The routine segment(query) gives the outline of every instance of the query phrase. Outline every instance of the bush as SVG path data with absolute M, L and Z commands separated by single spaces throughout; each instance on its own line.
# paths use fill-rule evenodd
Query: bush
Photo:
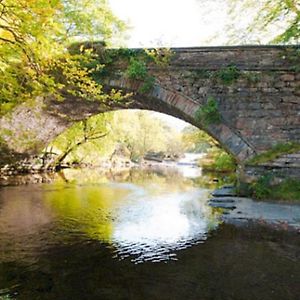
M 146 64 L 144 62 L 134 59 L 136 58 L 132 58 L 131 57 L 130 62 L 126 71 L 126 75 L 131 79 L 136 80 L 145 80 L 148 75 Z
M 255 198 L 260 199 L 266 199 L 270 197 L 272 192 L 271 185 L 270 183 L 272 178 L 268 175 L 263 175 L 265 176 L 261 176 L 256 182 L 252 184 L 252 194 Z
M 234 172 L 236 169 L 236 163 L 232 156 L 227 153 L 221 149 L 217 148 L 212 148 L 208 154 L 207 154 L 206 158 L 201 160 L 199 163 L 201 167 L 205 170 L 209 171 L 224 172 Z
M 222 82 L 228 85 L 230 84 L 239 78 L 240 74 L 240 73 L 239 69 L 235 66 L 234 65 L 230 65 L 226 68 L 222 69 L 219 71 L 218 70 L 217 76 Z
M 218 110 L 218 104 L 215 98 L 209 96 L 207 100 L 207 103 L 203 105 L 196 111 L 195 116 L 196 121 L 200 123 L 205 126 L 207 126 L 211 124 L 216 124 L 220 123 L 221 119 L 221 116 Z
M 264 175 L 260 177 L 259 176 L 258 180 L 250 184 L 241 183 L 238 189 L 238 193 L 243 196 L 252 197 L 256 199 L 270 200 L 293 201 L 300 201 L 300 180 L 288 178 L 278 183 L 274 184 L 274 178 L 270 175 Z

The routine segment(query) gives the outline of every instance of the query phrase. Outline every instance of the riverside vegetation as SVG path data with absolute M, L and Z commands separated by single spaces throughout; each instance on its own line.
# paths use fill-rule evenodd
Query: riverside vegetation
M 290 178 L 278 180 L 271 174 L 266 174 L 261 176 L 255 181 L 249 184 L 241 184 L 240 189 L 241 194 L 249 195 L 258 199 L 264 199 L 287 200 L 300 200 L 300 179 L 290 179 Z M 255 165 L 259 166 L 267 163 L 271 163 L 281 156 L 299 152 L 300 150 L 300 143 L 290 143 L 292 142 L 284 144 L 278 144 L 274 146 L 271 150 L 267 151 L 256 156 L 245 163 L 248 165 Z
M 236 165 L 233 159 L 225 152 L 219 148 L 219 144 L 211 137 L 204 132 L 192 126 L 186 126 L 180 133 L 157 117 L 157 114 L 152 112 L 138 111 L 130 110 L 132 111 L 119 111 L 102 114 L 92 117 L 86 121 L 82 121 L 75 124 L 69 129 L 58 137 L 49 145 L 45 148 L 41 158 L 47 165 L 47 167 L 58 168 L 63 165 L 85 164 L 92 165 L 100 165 L 106 162 L 117 164 L 122 163 L 141 162 L 149 153 L 158 154 L 162 159 L 167 158 L 175 160 L 182 156 L 184 152 L 206 153 L 206 159 L 201 160 L 199 163 L 204 169 L 212 171 L 227 172 L 234 171 Z
M 138 52 L 122 48 L 115 50 L 97 52 L 93 47 L 93 42 L 90 46 L 83 41 L 102 41 L 103 49 L 107 46 L 122 46 L 122 34 L 127 27 L 125 23 L 119 20 L 111 11 L 106 0 L 94 1 L 57 0 L 53 1 L 3 0 L 0 4 L 1 13 L 0 20 L 0 115 L 7 114 L 20 103 L 31 102 L 39 96 L 46 97 L 50 95 L 62 102 L 66 93 L 74 96 L 104 103 L 108 101 L 126 101 L 127 95 L 119 91 L 103 92 L 103 78 L 113 71 L 112 65 L 119 56 L 126 61 L 125 73 L 130 79 L 142 81 L 140 92 L 145 94 L 154 87 L 154 79 L 147 71 L 147 62 L 167 66 L 172 54 L 171 49 L 153 49 Z M 267 0 L 254 1 L 226 0 L 231 6 L 232 22 L 227 42 L 240 44 L 265 40 L 265 35 L 269 29 L 280 24 L 280 33 L 272 34 L 267 42 L 292 44 L 299 42 L 299 28 L 300 16 L 299 7 L 296 0 L 273 1 Z M 80 163 L 82 159 L 77 152 L 86 152 L 82 149 L 92 148 L 103 153 L 103 144 L 109 145 L 108 139 L 118 135 L 115 127 L 113 131 L 107 115 L 80 122 L 46 148 L 42 159 L 53 165 L 58 165 L 68 160 Z M 207 147 L 209 165 L 203 162 L 203 167 L 221 170 L 234 169 L 235 163 L 227 154 L 218 152 L 208 137 L 201 147 Z M 207 103 L 195 114 L 205 127 L 220 121 L 217 102 L 212 96 L 208 96 Z M 228 65 L 227 67 L 214 73 L 215 79 L 229 85 L 241 76 L 245 76 L 251 81 L 260 81 L 255 73 L 241 73 L 236 65 Z M 254 158 L 251 164 L 260 164 L 281 154 L 299 151 L 299 145 L 281 145 L 269 152 Z M 140 159 L 147 151 L 139 146 L 133 146 L 124 136 L 111 143 L 126 145 L 126 150 L 133 161 Z M 234 25 L 236 20 L 251 10 L 253 17 L 246 25 L 245 34 L 242 38 Z M 209 78 L 213 75 L 207 70 L 197 70 L 194 75 Z M 255 185 L 257 189 L 261 184 L 272 183 L 272 180 L 263 179 Z M 1 152 L 5 157 L 5 146 L 0 137 Z M 111 146 L 109 153 L 114 153 L 115 147 Z M 266 12 L 263 16 L 258 12 L 262 9 Z M 177 153 L 184 151 L 177 145 Z M 60 154 L 54 153 L 54 149 L 59 149 Z M 147 150 L 154 151 L 154 145 Z M 213 156 L 218 158 L 214 161 L 210 160 Z M 256 192 L 257 195 L 270 194 Z M 168 144 L 168 150 L 173 148 Z M 160 151 L 158 147 L 155 151 Z

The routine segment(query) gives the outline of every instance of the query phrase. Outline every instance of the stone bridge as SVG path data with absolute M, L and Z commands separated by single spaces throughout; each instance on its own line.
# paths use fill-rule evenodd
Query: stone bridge
M 74 122 L 108 110 L 127 108 L 139 108 L 162 112 L 179 118 L 192 124 L 205 131 L 219 142 L 221 146 L 235 157 L 238 162 L 242 164 L 254 156 L 270 149 L 277 144 L 291 142 L 300 143 L 300 62 L 299 47 L 267 46 L 240 46 L 234 47 L 177 48 L 173 50 L 168 65 L 149 63 L 148 71 L 155 79 L 155 84 L 146 92 L 140 92 L 144 82 L 130 79 L 125 72 L 120 72 L 121 66 L 110 77 L 105 79 L 105 85 L 107 89 L 116 88 L 132 93 L 132 100 L 129 105 L 123 105 L 102 106 L 90 99 L 78 99 L 67 97 L 62 103 L 49 99 L 38 99 L 35 104 L 20 105 L 10 116 L 5 116 L 0 120 L 1 130 L 1 136 L 5 146 L 2 157 L 2 163 L 11 159 L 17 159 L 36 154 L 42 149 L 54 138 Z M 218 114 L 220 120 L 216 122 L 204 123 L 196 112 L 207 110 L 212 102 L 218 110 L 211 112 Z M 300 155 L 296 153 L 290 165 L 299 169 L 300 163 Z M 287 162 L 282 162 L 285 167 Z

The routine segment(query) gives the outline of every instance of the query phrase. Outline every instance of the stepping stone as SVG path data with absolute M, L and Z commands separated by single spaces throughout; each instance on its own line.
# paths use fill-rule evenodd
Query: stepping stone
M 217 203 L 211 202 L 210 201 L 209 206 L 217 208 L 221 208 L 233 210 L 236 209 L 236 206 L 231 203 Z
M 217 197 L 236 196 L 235 188 L 231 186 L 225 187 L 224 187 L 217 189 L 216 190 L 212 192 L 212 196 Z
M 217 198 L 212 198 L 209 200 L 210 202 L 219 203 L 233 203 L 237 200 L 233 197 L 215 197 Z

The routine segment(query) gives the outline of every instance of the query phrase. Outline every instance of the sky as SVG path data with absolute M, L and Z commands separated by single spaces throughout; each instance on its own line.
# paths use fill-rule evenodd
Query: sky
M 109 0 L 112 9 L 116 16 L 125 21 L 130 27 L 126 44 L 127 47 L 157 47 L 161 46 L 170 47 L 188 47 L 206 45 L 210 43 L 209 39 L 218 32 L 224 30 L 227 15 L 225 6 L 219 0 L 162 0 Z M 187 123 L 167 115 L 157 113 L 155 116 L 159 118 L 175 129 L 179 131 L 188 125 Z M 223 43 L 221 38 L 218 43 Z
M 139 47 L 143 48 L 152 47 L 183 47 L 224 45 L 228 40 L 228 33 L 225 28 L 235 19 L 229 13 L 226 0 L 124 0 L 108 0 L 115 15 L 126 22 L 130 27 L 128 31 L 128 38 L 124 46 L 129 47 Z M 243 37 L 247 31 L 246 29 L 249 23 L 255 14 L 260 12 L 260 7 L 258 5 L 250 10 L 240 10 L 238 23 L 234 23 L 238 28 L 239 44 L 243 44 Z M 259 34 L 259 39 L 262 43 L 266 43 L 277 31 L 278 27 L 274 27 L 271 31 L 267 31 L 263 34 Z M 162 117 L 170 124 L 182 128 L 184 124 L 175 119 L 168 121 L 168 117 Z M 253 44 L 257 42 L 254 37 Z
M 109 0 L 113 12 L 121 19 L 127 22 L 131 28 L 128 32 L 129 38 L 126 46 L 131 47 L 155 47 L 159 46 L 176 47 L 186 47 L 206 45 L 210 44 L 211 37 L 218 32 L 223 32 L 227 19 L 227 10 L 225 5 L 225 1 L 213 0 L 145 0 Z M 213 42 L 222 44 L 222 35 L 218 40 Z

